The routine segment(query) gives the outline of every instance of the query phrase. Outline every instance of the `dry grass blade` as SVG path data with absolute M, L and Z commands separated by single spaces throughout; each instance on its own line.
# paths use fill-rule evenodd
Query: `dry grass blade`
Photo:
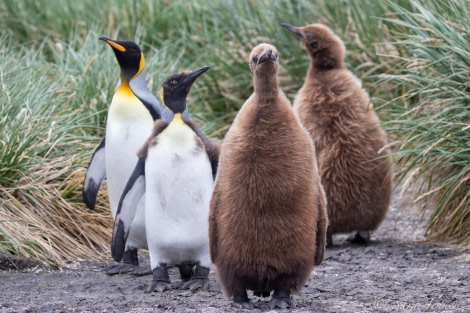
M 3 203 L 0 213 L 2 246 L 3 252 L 24 256 L 32 256 L 52 266 L 66 266 L 69 262 L 92 259 L 97 260 L 105 258 L 108 254 L 111 234 L 112 220 L 109 213 L 104 209 L 102 205 L 98 205 L 96 211 L 89 211 L 80 203 L 74 203 L 64 200 L 56 186 L 52 185 L 46 185 L 40 186 L 36 184 L 38 191 L 27 191 L 29 187 L 25 190 L 7 190 L 2 188 L 1 192 L 7 199 Z M 83 172 L 77 172 L 76 175 L 83 175 Z

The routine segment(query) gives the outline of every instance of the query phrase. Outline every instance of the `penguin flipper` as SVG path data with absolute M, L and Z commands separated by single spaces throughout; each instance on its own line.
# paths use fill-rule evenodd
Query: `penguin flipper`
M 211 142 L 207 136 L 203 133 L 192 119 L 189 119 L 184 121 L 196 134 L 203 142 L 205 146 L 206 152 L 209 158 L 211 165 L 213 178 L 215 179 L 217 173 L 218 163 L 220 152 L 220 142 Z
M 326 248 L 328 219 L 327 214 L 326 208 L 327 204 L 326 195 L 322 187 L 319 187 L 318 204 L 317 208 L 318 212 L 317 229 L 316 236 L 316 240 L 315 261 L 315 265 L 320 265 L 323 260 Z
M 149 111 L 154 121 L 161 118 L 160 110 L 159 106 L 160 103 L 154 96 L 153 99 L 149 97 L 150 98 L 142 98 L 138 97 L 139 99 Z M 154 100 L 156 101 L 151 101 Z
M 106 175 L 105 158 L 105 138 L 103 138 L 101 142 L 94 152 L 89 164 L 85 175 L 84 184 L 82 192 L 83 201 L 91 211 L 95 206 L 97 194 L 102 182 Z
M 140 157 L 127 183 L 121 196 L 116 214 L 115 219 L 112 237 L 111 252 L 113 259 L 118 262 L 122 260 L 125 250 L 126 243 L 132 222 L 134 219 L 137 209 L 137 205 L 142 196 L 145 194 L 145 159 L 140 159 Z

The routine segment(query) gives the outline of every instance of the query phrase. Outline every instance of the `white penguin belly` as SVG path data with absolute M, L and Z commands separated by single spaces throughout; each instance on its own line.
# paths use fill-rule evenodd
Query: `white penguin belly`
M 108 197 L 113 218 L 115 218 L 120 198 L 128 180 L 138 160 L 137 153 L 151 133 L 153 126 L 153 119 L 148 111 L 134 95 L 122 94 L 116 94 L 112 101 L 107 120 L 105 146 L 105 158 L 107 178 Z M 136 209 L 136 214 L 131 226 L 126 246 L 133 248 L 147 248 L 145 225 L 145 217 L 144 198 L 143 196 Z
M 138 160 L 137 153 L 151 133 L 153 125 L 153 121 L 149 112 L 137 112 L 132 116 L 122 116 L 113 112 L 111 107 L 108 116 L 106 129 L 105 152 L 105 157 L 107 178 L 108 196 L 113 217 L 114 219 L 119 201 L 125 186 Z M 137 103 L 127 103 L 128 106 L 142 107 L 145 109 L 142 104 L 136 98 Z M 115 104 L 113 100 L 112 106 Z
M 176 123 L 176 125 L 170 124 L 162 133 L 157 136 L 157 145 L 149 149 L 146 165 L 146 230 L 152 268 L 156 267 L 159 263 L 176 264 L 187 261 L 200 261 L 201 265 L 209 267 L 210 263 L 208 243 L 208 223 L 209 203 L 213 187 L 213 180 L 211 166 L 204 148 L 197 145 L 195 133 L 185 123 Z

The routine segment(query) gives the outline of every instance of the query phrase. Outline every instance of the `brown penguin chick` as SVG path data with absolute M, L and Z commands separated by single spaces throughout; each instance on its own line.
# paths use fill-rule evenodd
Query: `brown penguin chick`
M 390 202 L 392 186 L 392 173 L 390 151 L 382 148 L 386 145 L 386 136 L 380 125 L 379 120 L 370 103 L 368 95 L 361 87 L 361 83 L 346 67 L 344 60 L 345 50 L 343 42 L 326 25 L 314 24 L 303 27 L 297 27 L 287 24 L 280 24 L 300 37 L 311 59 L 304 84 L 298 93 L 294 102 L 294 107 L 302 123 L 312 136 L 315 145 L 319 169 L 328 204 L 327 208 L 329 221 L 328 234 L 328 244 L 332 246 L 332 234 L 358 231 L 355 237 L 350 237 L 350 241 L 367 243 L 370 237 L 368 232 L 377 228 L 385 216 Z
M 326 198 L 322 189 L 312 140 L 301 124 L 290 104 L 279 88 L 278 75 L 279 62 L 276 48 L 268 44 L 260 44 L 253 49 L 250 56 L 250 67 L 253 74 L 254 92 L 243 105 L 226 135 L 221 148 L 218 171 L 210 204 L 209 223 L 209 239 L 211 259 L 215 267 L 216 276 L 226 296 L 233 299 L 233 306 L 241 308 L 251 308 L 252 304 L 247 295 L 247 290 L 253 290 L 255 295 L 267 297 L 274 291 L 269 306 L 283 308 L 295 306 L 290 294 L 300 289 L 310 276 L 313 266 L 321 263 L 325 251 L 327 219 L 326 210 Z

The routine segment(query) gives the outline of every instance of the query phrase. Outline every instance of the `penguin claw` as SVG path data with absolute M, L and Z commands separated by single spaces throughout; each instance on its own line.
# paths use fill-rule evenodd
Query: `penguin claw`
M 104 270 L 106 274 L 110 276 L 118 274 L 123 274 L 131 272 L 137 267 L 136 265 L 124 263 L 119 263 L 105 268 Z
M 232 307 L 239 309 L 254 309 L 255 306 L 254 305 L 251 301 L 235 301 L 235 299 L 232 303 Z
M 149 294 L 151 292 L 157 291 L 155 292 L 162 292 L 166 290 L 171 290 L 171 284 L 167 282 L 161 281 L 156 281 L 158 282 L 153 282 L 148 290 Z
M 270 308 L 271 309 L 279 308 L 280 309 L 295 308 L 296 306 L 295 302 L 293 299 L 289 298 L 274 298 L 269 301 L 268 305 Z
M 248 297 L 246 290 L 242 290 L 244 291 L 236 292 L 234 294 L 233 301 L 232 303 L 232 307 L 239 309 L 252 309 L 255 307 Z
M 207 278 L 193 278 L 183 284 L 182 288 L 184 289 L 188 289 L 192 291 L 199 289 L 199 288 L 203 290 L 208 290 L 209 288 L 209 279 Z
M 147 267 L 138 267 L 134 268 L 130 274 L 136 276 L 142 276 L 152 274 L 152 270 L 151 270 L 150 266 L 145 266 Z
M 275 289 L 273 294 L 273 298 L 270 300 L 268 304 L 271 309 L 279 308 L 280 309 L 293 308 L 297 307 L 294 301 L 290 296 L 290 290 L 281 288 L 282 289 Z

